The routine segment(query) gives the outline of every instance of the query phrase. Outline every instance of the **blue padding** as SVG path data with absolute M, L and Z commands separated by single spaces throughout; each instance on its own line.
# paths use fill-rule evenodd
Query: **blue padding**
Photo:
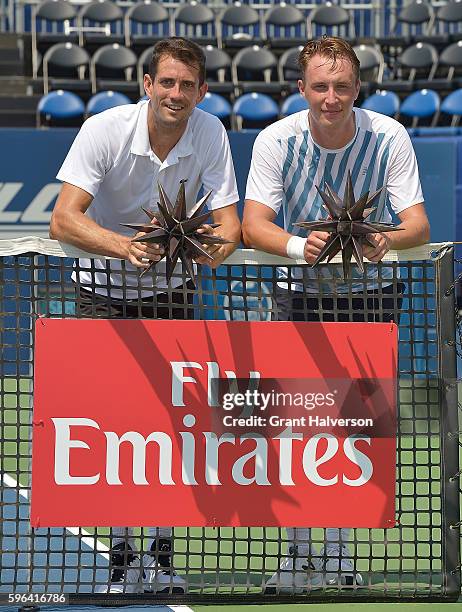
M 451 137 L 458 136 L 462 134 L 462 128 L 458 127 L 442 126 L 444 127 L 429 127 L 413 128 L 412 130 L 408 130 L 413 136 L 422 137 Z

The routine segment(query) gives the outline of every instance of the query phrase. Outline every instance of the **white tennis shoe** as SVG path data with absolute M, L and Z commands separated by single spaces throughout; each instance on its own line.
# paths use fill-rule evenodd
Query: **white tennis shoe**
M 321 568 L 324 570 L 325 574 L 324 578 L 326 585 L 335 586 L 362 586 L 363 582 L 361 574 L 355 571 L 353 561 L 349 550 L 346 544 L 332 543 L 327 543 L 325 547 L 321 550 L 319 560 Z
M 320 573 L 316 571 L 314 564 L 305 557 L 298 557 L 296 548 L 290 547 L 288 551 L 288 555 L 282 559 L 279 568 L 265 584 L 264 589 L 264 594 L 272 594 L 285 593 L 296 594 L 310 591 L 312 589 L 320 587 L 322 583 Z
M 187 584 L 185 580 L 175 572 L 173 568 L 165 567 L 159 564 L 153 555 L 145 554 L 143 557 L 143 579 L 142 584 L 144 592 L 160 593 L 165 594 L 181 594 L 187 591 Z
M 170 539 L 162 538 L 152 543 L 151 552 L 143 555 L 142 562 L 142 568 L 143 574 L 142 585 L 144 592 L 168 594 L 174 593 L 179 594 L 185 593 L 187 589 L 186 581 L 174 571 L 172 561 L 172 543 Z

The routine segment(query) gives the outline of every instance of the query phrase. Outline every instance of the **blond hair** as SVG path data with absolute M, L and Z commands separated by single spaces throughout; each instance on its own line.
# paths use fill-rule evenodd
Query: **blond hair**
M 341 38 L 330 36 L 323 36 L 322 38 L 309 41 L 300 52 L 298 59 L 298 63 L 302 72 L 302 78 L 304 77 L 305 71 L 309 63 L 313 56 L 318 55 L 326 59 L 331 65 L 333 71 L 337 68 L 339 60 L 346 60 L 351 63 L 356 80 L 359 80 L 360 63 L 351 45 Z

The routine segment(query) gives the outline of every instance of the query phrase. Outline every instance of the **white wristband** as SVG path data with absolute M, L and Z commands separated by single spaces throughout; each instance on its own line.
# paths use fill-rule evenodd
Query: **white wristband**
M 296 236 L 291 236 L 287 244 L 286 249 L 288 257 L 295 260 L 304 260 L 305 258 L 304 253 L 305 245 L 307 238 Z

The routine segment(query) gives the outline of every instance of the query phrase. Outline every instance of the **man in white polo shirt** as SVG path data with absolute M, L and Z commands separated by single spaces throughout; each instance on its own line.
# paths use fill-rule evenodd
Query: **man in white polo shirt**
M 159 261 L 164 253 L 161 246 L 133 241 L 133 232 L 120 224 L 147 221 L 143 209 L 157 209 L 159 182 L 171 201 L 175 201 L 181 180 L 186 179 L 186 200 L 190 207 L 195 204 L 201 188 L 213 191 L 208 201 L 213 222 L 221 224 L 214 232 L 234 243 L 204 247 L 215 260 L 211 263 L 205 258 L 195 260 L 216 267 L 234 250 L 240 240 L 240 225 L 236 209 L 238 194 L 227 133 L 218 119 L 196 108 L 206 93 L 204 53 L 198 45 L 181 37 L 162 40 L 155 46 L 148 74 L 144 75 L 144 87 L 149 100 L 114 108 L 88 119 L 81 128 L 57 176 L 64 183 L 51 218 L 50 236 L 89 252 L 113 257 L 120 261 L 111 261 L 109 274 L 105 260 L 96 259 L 92 269 L 90 260 L 80 260 L 78 273 L 74 279 L 78 285 L 78 316 L 184 318 L 192 317 L 191 300 L 193 288 L 189 282 L 186 292 L 178 266 L 166 293 L 165 262 L 158 263 L 155 289 L 151 272 L 140 278 L 136 271 Z M 102 591 L 117 592 L 136 592 L 140 590 L 159 592 L 185 592 L 185 582 L 172 568 L 172 530 L 168 527 L 150 528 L 150 544 L 142 560 L 141 576 L 132 535 L 126 528 L 113 528 L 111 583 Z M 182 290 L 170 292 L 182 284 Z
M 387 234 L 377 233 L 368 235 L 375 246 L 364 246 L 364 255 L 371 262 L 379 262 L 390 249 L 402 249 L 424 244 L 429 238 L 429 226 L 424 207 L 415 154 L 405 128 L 394 119 L 353 107 L 360 90 L 359 61 L 350 45 L 340 38 L 325 37 L 307 43 L 299 55 L 299 63 L 302 73 L 298 85 L 310 108 L 280 120 L 259 133 L 255 142 L 247 185 L 242 237 L 248 246 L 313 264 L 329 238 L 327 232 L 303 230 L 294 223 L 327 218 L 317 187 L 324 191 L 327 184 L 343 198 L 348 175 L 351 171 L 355 197 L 383 188 L 374 211 L 369 218 L 375 221 L 391 221 L 390 207 L 399 218 L 401 231 Z M 393 283 L 391 268 L 382 268 L 382 284 L 379 290 L 377 266 L 367 266 L 367 279 L 352 265 L 352 280 L 343 282 L 341 267 L 328 269 L 292 268 L 290 279 L 287 268 L 279 269 L 278 318 L 302 321 L 391 321 L 401 302 L 402 285 Z M 354 588 L 362 583 L 362 578 L 355 570 L 348 544 L 350 530 L 346 528 L 326 528 L 324 547 L 319 551 L 312 550 L 310 528 L 288 528 L 288 555 L 281 560 L 280 568 L 266 584 L 267 591 L 300 592 L 322 585 L 321 572 L 326 585 L 342 585 Z M 284 229 L 274 223 L 281 206 L 284 213 Z

